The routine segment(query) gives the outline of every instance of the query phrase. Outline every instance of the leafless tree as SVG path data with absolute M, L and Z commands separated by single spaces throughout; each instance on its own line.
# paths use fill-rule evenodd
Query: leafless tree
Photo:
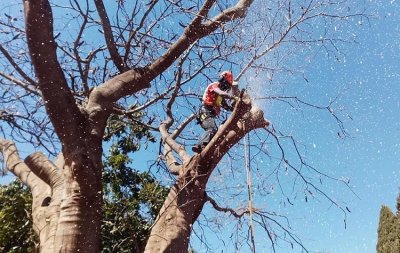
M 361 10 L 350 14 L 346 1 L 280 1 L 269 3 L 248 0 L 226 1 L 205 0 L 177 1 L 166 0 L 138 1 L 116 1 L 105 5 L 102 0 L 56 2 L 23 0 L 23 15 L 18 13 L 20 6 L 8 5 L 9 15 L 0 20 L 2 32 L 0 71 L 1 81 L 0 118 L 5 124 L 0 129 L 3 137 L 0 141 L 6 167 L 30 187 L 34 201 L 32 215 L 36 232 L 40 239 L 40 252 L 101 252 L 100 236 L 102 197 L 102 143 L 108 118 L 114 113 L 160 134 L 163 146 L 159 162 L 165 165 L 175 182 L 154 225 L 145 252 L 186 252 L 193 226 L 207 201 L 216 209 L 238 218 L 250 212 L 254 213 L 257 223 L 265 230 L 273 245 L 280 236 L 271 228 L 276 227 L 287 233 L 290 229 L 279 221 L 279 215 L 259 209 L 250 210 L 222 207 L 206 189 L 210 177 L 220 161 L 247 134 L 256 129 L 263 132 L 262 136 L 256 133 L 261 142 L 253 148 L 270 157 L 264 148 L 267 143 L 275 146 L 278 153 L 276 166 L 266 173 L 276 177 L 277 182 L 282 171 L 291 170 L 307 194 L 319 194 L 346 213 L 346 209 L 316 185 L 310 175 L 336 180 L 348 185 L 345 180 L 332 178 L 309 165 L 303 158 L 294 138 L 270 126 L 261 109 L 257 107 L 248 92 L 242 91 L 234 110 L 206 148 L 199 154 L 193 156 L 185 151 L 195 137 L 189 126 L 203 86 L 195 82 L 200 79 L 211 82 L 210 74 L 228 68 L 236 71 L 238 80 L 245 80 L 246 73 L 253 72 L 255 76 L 267 73 L 270 84 L 279 75 L 301 73 L 301 66 L 290 66 L 290 59 L 297 51 L 315 48 L 334 56 L 341 55 L 340 45 L 354 41 L 353 37 L 342 36 L 333 30 L 366 17 Z M 268 99 L 297 108 L 303 106 L 324 110 L 331 114 L 339 125 L 340 135 L 347 135 L 340 116 L 334 109 L 334 99 L 326 106 L 313 105 L 299 97 L 262 94 L 256 99 Z M 37 151 L 21 161 L 14 142 L 31 144 L 34 148 L 43 149 L 57 160 L 53 162 Z M 286 155 L 286 140 L 297 153 L 298 162 L 292 162 Z M 132 114 L 142 112 L 148 121 L 136 121 Z M 282 238 L 303 246 L 298 238 L 289 232 L 290 238 Z

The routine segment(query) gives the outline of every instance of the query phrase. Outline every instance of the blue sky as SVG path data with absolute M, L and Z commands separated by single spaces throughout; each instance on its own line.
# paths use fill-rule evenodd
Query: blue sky
M 325 189 L 339 200 L 344 201 L 351 211 L 346 220 L 347 227 L 344 229 L 343 214 L 337 209 L 331 206 L 325 201 L 308 203 L 298 200 L 292 209 L 281 208 L 291 217 L 293 228 L 311 252 L 322 251 L 328 253 L 374 253 L 375 248 L 380 205 L 387 205 L 394 210 L 395 202 L 400 186 L 400 36 L 400 2 L 395 0 L 369 1 L 370 11 L 379 15 L 357 27 L 356 31 L 358 44 L 347 44 L 345 48 L 346 56 L 339 62 L 321 57 L 313 59 L 306 71 L 309 83 L 300 82 L 296 79 L 285 80 L 285 91 L 300 96 L 306 100 L 326 104 L 326 97 L 334 97 L 338 91 L 343 91 L 337 102 L 352 119 L 344 118 L 345 126 L 351 136 L 341 140 L 337 135 L 337 126 L 331 117 L 324 112 L 304 109 L 304 114 L 295 116 L 289 111 L 275 104 L 267 104 L 264 109 L 267 116 L 273 123 L 286 131 L 293 132 L 307 147 L 307 154 L 313 165 L 334 176 L 351 178 L 350 185 L 358 197 L 353 194 L 342 185 L 328 182 Z M 265 236 L 255 235 L 260 242 L 257 252 L 270 252 L 270 249 L 263 249 Z M 290 248 L 280 243 L 276 252 L 291 252 Z M 266 202 L 269 206 L 280 206 L 272 196 Z M 254 202 L 263 204 L 256 193 Z M 199 252 L 203 252 L 201 246 L 194 243 Z M 29 152 L 23 151 L 20 156 L 25 157 Z M 0 182 L 6 182 L 9 178 L 2 178 Z M 299 252 L 298 247 L 292 252 Z
M 305 207 L 308 212 L 299 211 L 299 216 L 303 216 L 303 220 L 299 218 L 299 234 L 305 235 L 310 250 L 324 250 L 331 253 L 369 253 L 376 252 L 375 248 L 379 213 L 381 205 L 388 205 L 394 210 L 395 202 L 400 186 L 400 43 L 400 17 L 398 13 L 400 6 L 399 1 L 372 1 L 371 6 L 378 12 L 379 17 L 370 20 L 370 25 L 365 23 L 357 33 L 359 44 L 348 45 L 346 49 L 346 62 L 337 63 L 327 60 L 321 60 L 312 65 L 308 75 L 312 84 L 328 85 L 324 90 L 329 90 L 329 86 L 345 87 L 344 92 L 339 101 L 346 111 L 354 119 L 344 121 L 351 137 L 344 140 L 339 140 L 331 135 L 318 135 L 318 129 L 329 130 L 333 125 L 319 118 L 313 121 L 317 130 L 304 131 L 299 130 L 300 134 L 304 134 L 314 148 L 309 151 L 314 158 L 314 164 L 328 168 L 329 172 L 338 176 L 342 175 L 350 177 L 352 186 L 360 199 L 353 195 L 343 187 L 334 188 L 330 190 L 346 201 L 351 211 L 347 221 L 347 229 L 344 228 L 342 215 L 332 208 L 318 208 L 312 205 Z M 319 94 L 310 94 L 311 98 Z M 280 117 L 285 116 L 281 114 L 273 117 Z
M 326 162 L 339 173 L 344 173 L 350 177 L 355 190 L 361 199 L 350 198 L 350 208 L 353 212 L 349 215 L 348 226 L 346 230 L 341 229 L 334 217 L 323 223 L 326 233 L 319 233 L 331 236 L 322 241 L 316 240 L 315 244 L 331 253 L 347 252 L 352 253 L 375 252 L 378 218 L 381 205 L 389 205 L 394 211 L 395 201 L 400 185 L 400 86 L 400 41 L 399 24 L 400 18 L 398 12 L 400 6 L 398 1 L 382 1 L 376 3 L 380 18 L 371 20 L 371 26 L 363 28 L 359 34 L 359 45 L 354 45 L 348 50 L 347 63 L 333 71 L 325 70 L 324 75 L 321 79 L 336 80 L 336 82 L 350 84 L 349 89 L 342 101 L 354 121 L 345 123 L 353 137 L 330 147 L 331 143 L 321 147 L 326 158 L 322 162 Z

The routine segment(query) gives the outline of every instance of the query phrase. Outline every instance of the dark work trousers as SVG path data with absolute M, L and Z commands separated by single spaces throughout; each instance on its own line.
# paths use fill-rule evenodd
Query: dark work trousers
M 200 120 L 201 122 L 201 126 L 205 131 L 201 137 L 200 138 L 197 144 L 199 146 L 206 146 L 211 140 L 213 136 L 214 136 L 218 129 L 217 125 L 215 120 L 216 116 L 214 112 L 208 108 L 203 106 L 201 110 Z M 205 117 L 204 118 L 204 119 L 201 118 Z

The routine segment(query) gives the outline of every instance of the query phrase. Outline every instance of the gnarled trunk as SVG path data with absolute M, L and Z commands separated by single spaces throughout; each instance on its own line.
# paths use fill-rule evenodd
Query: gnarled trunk
M 31 190 L 33 198 L 32 210 L 33 226 L 39 239 L 40 253 L 68 252 L 72 253 L 79 252 L 95 253 L 100 251 L 101 241 L 100 234 L 102 215 L 101 211 L 102 203 L 102 194 L 101 173 L 102 169 L 100 149 L 80 147 L 70 153 L 64 151 L 64 156 L 60 156 L 54 164 L 41 153 L 35 153 L 27 157 L 24 162 L 20 159 L 14 144 L 10 141 L 0 139 L 0 147 L 4 156 L 7 168 L 23 181 Z
M 64 179 L 63 199 L 61 203 L 59 212 L 60 214 L 55 235 L 54 244 L 55 252 L 100 252 L 101 241 L 100 234 L 102 215 L 101 209 L 102 207 L 102 192 L 101 175 L 102 171 L 101 160 L 101 156 L 93 155 L 93 150 L 89 148 L 86 149 L 79 148 L 71 153 L 64 154 L 65 160 L 65 164 L 63 169 Z

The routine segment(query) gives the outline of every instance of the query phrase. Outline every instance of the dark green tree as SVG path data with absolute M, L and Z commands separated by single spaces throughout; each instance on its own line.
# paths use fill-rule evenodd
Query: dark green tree
M 127 166 L 129 159 L 127 155 L 119 153 L 114 153 L 109 157 L 105 163 L 104 180 L 104 192 L 106 192 L 104 200 L 104 221 L 102 227 L 102 231 L 103 245 L 102 252 L 124 252 L 139 253 L 144 251 L 145 244 L 149 235 L 151 227 L 168 191 L 148 173 L 144 172 L 140 172 Z
M 377 253 L 396 253 L 400 252 L 400 216 L 398 215 L 399 211 L 399 196 L 397 199 L 397 215 L 393 214 L 389 207 L 385 206 L 382 206 L 380 213 L 378 232 Z
M 146 128 L 134 124 L 128 119 L 116 116 L 112 116 L 108 123 L 106 140 L 111 142 L 110 155 L 105 159 L 103 177 L 104 207 L 103 205 L 104 216 L 102 228 L 102 239 L 103 243 L 102 252 L 106 253 L 119 252 L 139 253 L 143 252 L 150 232 L 150 230 L 169 190 L 156 181 L 153 176 L 146 172 L 141 172 L 128 166 L 132 161 L 127 155 L 139 150 L 142 140 L 154 142 L 155 140 Z
M 31 210 L 31 205 L 32 201 L 31 194 L 27 188 L 23 184 L 16 180 L 7 185 L 0 186 L 0 253 L 19 253 L 34 252 L 35 245 L 34 244 L 34 233 L 32 227 L 32 223 L 29 217 Z

